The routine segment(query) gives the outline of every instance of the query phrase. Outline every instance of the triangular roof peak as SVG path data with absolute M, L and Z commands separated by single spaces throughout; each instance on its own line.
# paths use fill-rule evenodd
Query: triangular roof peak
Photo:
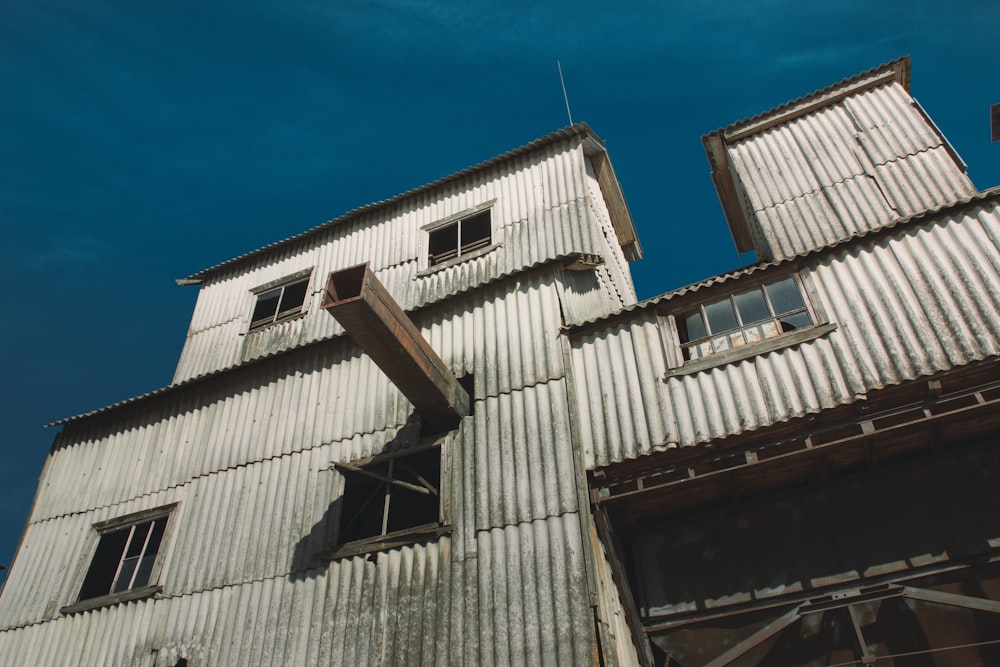
M 198 285 L 211 275 L 219 271 L 302 239 L 319 234 L 331 228 L 407 199 L 442 187 L 453 182 L 492 168 L 507 161 L 564 141 L 578 140 L 583 144 L 585 152 L 591 156 L 603 156 L 602 165 L 607 163 L 603 140 L 583 121 L 556 131 L 509 151 L 459 171 L 386 199 L 361 206 L 319 225 L 289 237 L 274 242 L 202 270 L 176 282 L 181 285 Z M 615 187 L 611 196 L 622 201 L 616 209 L 620 214 L 612 221 L 623 247 L 631 247 L 633 252 L 641 255 L 633 223 L 625 205 L 618 186 L 610 170 L 604 170 L 610 180 L 614 180 Z

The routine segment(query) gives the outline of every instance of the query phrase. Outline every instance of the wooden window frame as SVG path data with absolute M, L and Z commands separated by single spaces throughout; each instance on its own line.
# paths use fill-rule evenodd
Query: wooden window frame
M 251 292 L 255 297 L 250 313 L 249 332 L 265 329 L 278 323 L 294 319 L 303 315 L 306 311 L 306 307 L 310 293 L 309 288 L 313 269 L 309 268 L 278 280 L 270 282 L 252 289 Z M 282 309 L 282 301 L 288 288 L 304 284 L 302 301 L 293 307 Z M 277 300 L 273 313 L 266 317 L 259 317 L 255 320 L 256 311 L 261 299 L 277 292 Z
M 348 519 L 344 514 L 347 508 L 341 506 L 338 533 L 338 544 L 330 550 L 317 555 L 317 559 L 332 559 L 359 555 L 431 540 L 450 533 L 452 529 L 446 516 L 447 492 L 445 480 L 447 472 L 445 447 L 444 443 L 415 447 L 349 463 L 335 462 L 332 467 L 345 476 L 345 492 L 349 475 L 367 475 L 388 483 L 384 490 L 382 510 L 382 530 L 380 534 L 342 542 L 342 532 Z M 437 520 L 410 526 L 394 531 L 387 531 L 389 511 L 394 497 L 398 500 L 399 496 L 393 493 L 394 487 L 404 488 L 410 491 L 433 493 L 437 498 Z M 435 450 L 438 454 L 438 483 L 436 489 L 425 480 L 421 480 L 426 488 L 414 488 L 420 486 L 394 477 L 392 472 L 397 461 L 426 454 Z M 387 464 L 390 470 L 389 479 L 379 473 L 373 472 L 371 468 Z M 365 510 L 363 506 L 358 509 L 359 513 Z
M 686 307 L 674 314 L 661 315 L 661 330 L 665 332 L 668 367 L 664 379 L 695 373 L 804 343 L 826 335 L 838 328 L 834 323 L 829 322 L 807 280 L 798 271 L 771 277 L 740 285 L 724 294 L 715 293 L 712 297 L 703 300 L 693 307 Z M 745 330 L 764 321 L 780 322 L 782 316 L 804 312 L 808 315 L 811 324 L 789 331 L 785 331 L 721 351 L 712 351 L 693 359 L 685 359 L 684 350 L 697 344 L 701 341 L 711 341 L 713 336 L 704 307 L 728 300 L 732 304 L 738 327 L 720 333 L 739 332 L 743 334 Z M 745 324 L 734 300 L 736 296 L 751 292 L 758 289 L 764 297 L 770 313 L 770 319 Z M 804 306 L 777 314 L 765 288 L 790 278 L 792 279 Z M 707 335 L 692 341 L 682 339 L 678 320 L 700 309 Z
M 98 564 L 96 560 L 101 541 L 112 535 L 125 531 L 129 531 L 110 583 L 111 589 L 106 594 L 78 599 L 75 603 L 63 607 L 60 611 L 64 614 L 71 614 L 102 607 L 150 597 L 162 591 L 163 586 L 155 583 L 159 578 L 163 562 L 162 554 L 169 539 L 172 523 L 169 519 L 177 504 L 171 504 L 96 523 L 92 526 L 99 536 L 89 558 L 81 587 L 80 596 L 84 595 L 84 589 L 91 572 Z M 117 592 L 114 591 L 122 571 L 123 564 L 130 559 L 128 555 L 137 526 L 150 525 L 139 553 L 137 565 L 129 577 L 129 586 Z M 155 523 L 161 519 L 164 523 L 150 570 L 142 582 L 137 582 L 136 578 L 140 569 L 139 564 L 146 553 Z
M 466 261 L 486 254 L 498 245 L 494 240 L 496 230 L 493 209 L 496 199 L 490 201 L 422 227 L 426 235 L 425 243 L 426 271 L 432 271 Z M 462 227 L 484 216 L 488 216 L 489 234 L 470 243 L 462 243 Z M 432 252 L 435 236 L 452 228 L 456 229 L 456 237 L 453 249 L 436 254 Z

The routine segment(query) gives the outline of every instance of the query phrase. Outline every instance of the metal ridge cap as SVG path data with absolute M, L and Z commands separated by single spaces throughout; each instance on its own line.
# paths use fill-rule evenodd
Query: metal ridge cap
M 888 80 L 895 79 L 909 92 L 911 60 L 909 56 L 904 56 L 869 69 L 757 114 L 734 122 L 729 125 L 707 133 L 702 137 L 703 142 L 714 136 L 720 136 L 727 140 L 738 140 L 771 126 L 775 122 L 811 111 L 834 102 L 851 93 L 883 83 Z
M 504 162 L 547 146 L 575 137 L 588 138 L 603 146 L 603 141 L 586 122 L 581 121 L 553 132 L 506 152 L 388 198 L 369 203 L 350 210 L 337 217 L 289 237 L 278 240 L 201 270 L 184 278 L 174 280 L 179 285 L 199 285 L 211 274 L 272 250 L 319 233 L 335 226 L 357 218 L 362 215 L 432 190 L 454 181 L 488 169 Z

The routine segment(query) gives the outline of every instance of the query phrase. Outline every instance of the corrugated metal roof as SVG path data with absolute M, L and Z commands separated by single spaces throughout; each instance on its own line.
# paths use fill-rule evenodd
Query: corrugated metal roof
M 834 252 L 847 246 L 863 242 L 892 232 L 900 227 L 947 216 L 968 207 L 976 206 L 989 201 L 1000 201 L 1000 185 L 942 206 L 913 215 L 899 218 L 878 229 L 869 230 L 818 248 L 773 261 L 756 263 L 725 273 L 710 277 L 650 298 L 600 317 L 564 327 L 564 332 L 573 336 L 612 324 L 632 314 L 646 310 L 692 293 L 741 279 L 749 275 L 774 268 L 800 262 L 807 259 Z
M 668 375 L 672 355 L 680 354 L 671 330 L 658 318 L 653 299 L 630 315 L 581 332 L 573 341 L 572 373 L 578 380 L 578 411 L 582 421 L 581 440 L 589 466 L 603 466 L 669 448 L 698 445 L 852 403 L 873 391 L 1000 355 L 1000 259 L 996 244 L 1000 236 L 1000 211 L 995 190 L 942 216 L 928 215 L 921 226 L 897 227 L 894 233 L 875 234 L 800 258 L 797 270 L 822 318 L 817 322 L 835 325 L 811 340 L 684 374 L 682 366 Z M 768 267 L 759 265 L 720 279 L 730 281 Z
M 808 107 L 817 102 L 832 103 L 836 98 L 831 99 L 831 95 L 845 89 L 849 89 L 858 83 L 869 80 L 881 73 L 891 71 L 895 74 L 895 79 L 909 92 L 911 60 L 907 55 L 857 74 L 798 98 L 791 100 L 773 108 L 750 117 L 736 121 L 727 126 L 708 133 L 704 137 L 719 134 L 733 134 L 754 126 L 761 125 L 763 121 L 769 120 L 776 116 L 781 116 L 798 109 Z
M 199 284 L 208 276 L 224 268 L 229 267 L 266 252 L 319 233 L 329 228 L 357 218 L 363 215 L 420 194 L 439 188 L 448 183 L 467 177 L 548 145 L 577 137 L 589 138 L 603 145 L 603 141 L 596 134 L 585 122 L 580 122 L 552 133 L 512 150 L 429 183 L 412 189 L 387 199 L 365 205 L 352 210 L 334 219 L 295 235 L 269 244 L 257 249 L 200 271 L 176 282 L 180 284 Z

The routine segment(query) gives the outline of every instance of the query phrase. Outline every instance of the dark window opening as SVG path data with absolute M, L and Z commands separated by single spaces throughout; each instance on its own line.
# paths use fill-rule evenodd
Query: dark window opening
M 298 315 L 302 310 L 308 288 L 309 278 L 301 280 L 258 294 L 251 322 L 251 329 L 262 327 Z
M 96 551 L 80 592 L 79 600 L 85 600 L 142 587 L 149 584 L 151 574 L 166 525 L 167 516 L 158 518 L 102 534 Z
M 456 379 L 457 381 L 462 388 L 466 390 L 469 400 L 469 409 L 468 416 L 474 416 L 475 402 L 475 381 L 474 374 L 470 373 Z
M 467 254 L 490 245 L 492 227 L 490 210 L 486 210 L 429 232 L 429 265 L 436 265 Z
M 710 354 L 737 348 L 812 325 L 813 320 L 799 286 L 793 276 L 781 280 L 727 296 L 722 299 L 701 305 L 696 309 L 678 316 L 676 322 L 684 360 L 698 359 Z
M 339 539 L 340 544 L 375 538 L 413 529 L 439 525 L 440 449 L 435 447 L 415 454 L 401 455 L 360 467 L 347 464 L 336 464 L 346 480 L 342 501 Z

